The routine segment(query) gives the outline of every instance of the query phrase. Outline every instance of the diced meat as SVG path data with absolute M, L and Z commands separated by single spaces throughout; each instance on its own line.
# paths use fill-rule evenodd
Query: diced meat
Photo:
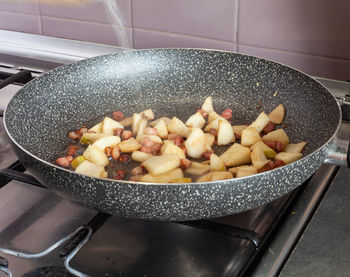
M 113 130 L 115 136 L 117 136 L 121 137 L 124 130 L 123 128 L 117 128 Z
M 118 110 L 116 111 L 114 111 L 113 114 L 113 119 L 117 121 L 119 121 L 123 119 L 124 119 L 124 113 L 122 111 Z
M 69 133 L 69 138 L 73 139 L 74 140 L 78 140 L 80 138 L 78 134 L 77 133 L 72 131 L 72 132 Z
M 82 127 L 74 132 L 76 133 L 79 137 L 80 137 L 89 130 L 87 128 L 83 126 L 84 127 Z
M 158 143 L 153 141 L 149 138 L 148 137 L 144 137 L 141 142 L 142 147 L 141 147 L 140 151 L 151 154 L 159 154 L 161 146 L 162 145 Z
M 280 160 L 275 160 L 277 161 L 274 161 L 275 168 L 284 166 L 286 164 L 284 162 Z
M 69 162 L 73 162 L 71 161 L 75 158 L 73 156 L 67 155 L 66 158 L 68 161 Z
M 224 119 L 228 120 L 232 118 L 232 109 L 228 108 L 226 109 L 221 113 L 221 117 L 226 118 Z
M 114 146 L 111 151 L 111 155 L 113 160 L 118 160 L 120 156 L 120 150 L 119 146 Z
M 73 158 L 72 156 L 68 156 L 64 157 L 61 157 L 57 159 L 56 158 L 56 162 L 55 160 L 56 164 L 62 167 L 67 168 L 70 166 L 70 162 L 74 159 Z
M 258 170 L 259 173 L 271 170 L 285 165 L 283 161 L 278 160 L 276 161 L 271 161 L 268 163 L 263 167 Z
M 267 141 L 266 144 L 270 147 L 277 151 L 277 152 L 281 152 L 284 148 L 285 147 L 283 143 L 279 141 Z
M 152 148 L 152 154 L 157 155 L 160 153 L 161 145 L 161 144 L 155 142 Z
M 275 124 L 273 122 L 269 122 L 264 128 L 262 131 L 264 134 L 269 134 L 267 133 L 271 132 L 275 130 Z
M 119 160 L 121 162 L 126 163 L 130 161 L 130 156 L 128 155 L 123 154 L 125 155 L 120 155 Z
M 209 160 L 212 153 L 211 151 L 205 151 L 202 155 L 204 159 Z
M 141 141 L 141 145 L 144 146 L 148 147 L 152 147 L 154 142 L 148 137 L 144 137 Z
M 67 154 L 68 156 L 72 156 L 76 155 L 76 151 L 80 148 L 78 145 L 69 145 L 67 150 Z
M 116 175 L 114 177 L 115 180 L 124 180 L 126 175 L 126 171 L 124 170 L 116 170 Z
M 183 144 L 184 140 L 181 136 L 178 135 L 174 140 L 174 144 L 178 146 L 181 146 Z
M 122 140 L 126 140 L 132 137 L 132 132 L 128 130 L 124 130 L 122 133 Z
M 104 150 L 105 153 L 107 157 L 110 157 L 112 154 L 112 147 L 107 146 Z
M 148 154 L 151 154 L 152 152 L 152 147 L 148 146 L 142 146 L 140 149 L 140 151 L 144 152 Z

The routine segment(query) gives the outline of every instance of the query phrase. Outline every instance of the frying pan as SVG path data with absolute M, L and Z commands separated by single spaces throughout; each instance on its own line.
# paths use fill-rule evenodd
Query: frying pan
M 334 144 L 341 120 L 340 108 L 333 96 L 319 83 L 301 72 L 274 62 L 250 56 L 220 51 L 192 49 L 150 49 L 130 51 L 84 60 L 52 70 L 35 79 L 22 88 L 9 103 L 5 112 L 5 126 L 13 147 L 21 162 L 40 182 L 60 195 L 99 211 L 124 217 L 171 221 L 203 219 L 242 212 L 270 202 L 294 189 L 314 173 L 324 161 Z M 95 178 L 78 174 L 74 172 L 57 166 L 52 163 L 69 145 L 68 132 L 84 126 L 92 126 L 117 109 L 129 115 L 151 108 L 157 116 L 177 116 L 184 121 L 200 108 L 205 98 L 210 95 L 214 98 L 214 109 L 219 112 L 232 107 L 234 124 L 252 123 L 261 111 L 269 112 L 281 102 L 287 109 L 283 126 L 292 142 L 308 141 L 303 158 L 291 164 L 266 172 L 242 178 L 202 183 L 174 184 L 151 184 Z

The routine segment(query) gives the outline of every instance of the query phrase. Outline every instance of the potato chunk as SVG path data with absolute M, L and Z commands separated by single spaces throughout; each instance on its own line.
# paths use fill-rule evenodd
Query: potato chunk
M 308 143 L 306 142 L 299 142 L 301 143 L 293 144 L 289 144 L 285 147 L 284 152 L 288 152 L 301 153 L 306 145 Z
M 123 128 L 125 127 L 118 122 L 108 117 L 105 117 L 102 123 L 102 133 L 109 134 L 109 135 L 113 135 L 114 134 L 114 130 L 118 128 Z
M 161 155 L 171 155 L 179 157 L 181 159 L 185 159 L 186 157 L 184 152 L 183 149 L 176 145 L 171 143 L 166 143 L 160 148 Z
M 88 160 L 93 163 L 100 166 L 107 166 L 109 162 L 106 155 L 105 155 L 104 151 L 93 145 L 89 145 L 87 149 L 84 151 L 83 155 L 86 160 Z
M 104 137 L 109 136 L 108 134 L 100 133 L 84 133 L 81 138 L 80 141 L 81 144 L 91 144 L 100 139 Z
M 147 120 L 153 120 L 154 118 L 154 112 L 150 109 L 148 109 L 140 113 L 142 117 L 143 118 Z
M 223 119 L 224 120 L 219 120 L 218 127 L 217 144 L 220 145 L 226 145 L 230 143 L 235 141 L 235 136 L 231 125 L 228 121 Z
M 261 140 L 261 137 L 257 128 L 253 126 L 250 126 L 248 127 L 242 131 L 241 138 L 241 143 L 243 146 L 247 146 L 249 147 Z
M 136 140 L 140 143 L 141 143 L 143 138 L 148 138 L 153 141 L 160 144 L 163 144 L 163 142 L 161 138 L 159 136 L 155 135 L 149 135 L 139 134 L 141 135 L 137 135 Z
M 140 135 L 144 134 L 144 129 L 147 125 L 148 123 L 146 119 L 142 118 L 143 119 L 140 119 L 138 123 L 137 130 L 135 133 L 136 135 Z
M 209 133 L 205 133 L 206 140 L 209 146 L 212 146 L 214 144 L 215 140 L 215 136 Z
M 219 122 L 220 118 L 218 118 L 214 120 L 207 125 L 204 129 L 204 131 L 209 132 L 211 128 L 212 129 L 218 130 L 219 124 Z
M 242 166 L 236 167 L 236 175 L 235 173 L 236 178 L 244 177 L 254 175 L 258 173 L 257 169 L 253 166 L 245 165 L 246 166 Z
M 208 116 L 208 123 L 210 123 L 215 120 L 218 119 L 225 119 L 222 117 L 214 111 L 211 111 Z
M 101 178 L 105 178 L 107 172 L 106 172 L 104 167 L 91 162 L 87 160 L 84 160 L 83 162 L 79 164 L 79 165 L 75 170 L 75 172 L 93 177 Z
M 161 156 L 155 156 L 143 162 L 143 166 L 148 170 L 148 172 L 154 176 L 170 171 L 180 166 L 180 160 L 178 157 L 174 156 L 169 156 L 163 155 Z
M 130 138 L 119 143 L 119 145 L 121 152 L 125 153 L 129 153 L 140 149 L 141 148 L 141 144 L 133 137 L 130 137 Z
M 210 112 L 214 110 L 213 108 L 213 104 L 212 97 L 210 96 L 206 98 L 201 108 L 203 110 L 209 114 Z
M 280 160 L 284 162 L 285 164 L 289 164 L 302 158 L 302 153 L 286 152 L 280 152 L 275 156 L 275 160 Z
M 168 131 L 167 126 L 164 120 L 163 119 L 159 119 L 161 120 L 153 127 L 157 129 L 157 135 L 162 139 L 166 139 L 168 136 Z
M 91 145 L 93 145 L 97 147 L 103 151 L 104 151 L 106 147 L 112 147 L 120 143 L 121 140 L 120 137 L 116 136 L 108 136 L 101 138 L 96 141 Z
M 187 174 L 194 175 L 201 175 L 210 171 L 211 170 L 210 165 L 192 161 L 191 166 L 185 170 L 186 175 Z
M 235 125 L 237 126 L 232 126 L 232 130 L 233 128 L 234 133 L 241 136 L 243 130 L 247 128 L 249 126 L 245 125 Z
M 258 147 L 254 148 L 254 149 L 251 154 L 251 158 L 253 166 L 257 169 L 260 169 L 266 165 L 269 161 L 266 157 L 264 153 L 261 148 Z
M 278 141 L 282 142 L 285 147 L 289 142 L 289 139 L 286 133 L 283 129 L 278 129 L 276 130 L 271 132 L 262 137 L 262 139 L 265 143 L 268 141 Z
M 275 155 L 277 154 L 275 150 L 270 147 L 263 142 L 261 141 L 259 141 L 250 147 L 251 151 L 252 151 L 256 148 L 260 148 L 263 152 L 267 158 L 272 159 L 274 159 Z
M 132 154 L 132 160 L 139 162 L 143 162 L 152 157 L 154 156 L 151 154 L 149 154 L 144 152 L 138 151 L 134 151 Z
M 212 171 L 211 181 L 223 180 L 227 179 L 231 179 L 233 178 L 233 174 L 231 172 L 227 171 L 214 171 L 213 173 Z
M 132 121 L 132 132 L 135 136 L 137 134 L 139 129 L 139 125 L 142 119 L 143 119 L 141 115 L 142 114 L 134 113 L 133 112 Z
M 185 146 L 187 151 L 187 155 L 193 158 L 200 158 L 202 154 L 206 151 L 207 145 L 206 138 L 203 132 L 200 128 L 192 128 L 192 130 L 190 134 L 185 143 Z
M 261 132 L 270 121 L 269 117 L 263 112 L 257 117 L 257 119 L 249 126 L 253 126 L 256 127 L 259 133 Z
M 227 171 L 213 171 L 215 172 L 210 172 L 204 175 L 199 177 L 196 181 L 197 182 L 204 182 L 215 181 L 219 180 L 232 179 L 233 178 L 233 174 L 231 172 Z
M 271 122 L 272 122 L 276 124 L 281 124 L 284 118 L 285 110 L 283 104 L 279 104 L 274 110 L 270 112 L 268 116 Z
M 231 147 L 224 152 L 220 157 L 222 159 L 226 166 L 235 166 L 243 164 L 246 164 L 251 162 L 251 152 L 249 148 L 241 145 L 237 143 L 234 143 Z
M 189 134 L 188 128 L 187 127 L 181 120 L 176 117 L 173 117 L 171 121 L 167 126 L 169 132 L 178 134 L 179 135 L 183 137 L 187 137 Z
M 132 117 L 129 117 L 125 118 L 118 122 L 121 124 L 125 127 L 127 127 L 132 125 L 133 119 Z
M 102 130 L 103 122 L 100 122 L 98 123 L 91 128 L 87 130 L 89 131 L 88 132 L 102 133 Z
M 203 128 L 206 122 L 201 113 L 198 112 L 193 115 L 189 117 L 185 124 L 186 126 L 193 127 Z
M 220 157 L 219 157 L 214 153 L 210 155 L 210 167 L 212 171 L 226 171 L 226 167 L 224 162 L 222 161 Z
M 178 181 L 184 179 L 185 179 L 184 176 L 183 172 L 181 168 L 177 168 L 170 171 L 154 176 L 150 174 L 147 174 L 141 177 L 141 182 L 158 183 L 168 183 L 172 181 L 172 180 L 176 180 Z
M 171 119 L 167 117 L 162 117 L 155 120 L 150 122 L 149 124 L 151 127 L 155 127 L 159 122 L 160 120 L 164 120 L 165 124 L 168 125 L 171 121 Z

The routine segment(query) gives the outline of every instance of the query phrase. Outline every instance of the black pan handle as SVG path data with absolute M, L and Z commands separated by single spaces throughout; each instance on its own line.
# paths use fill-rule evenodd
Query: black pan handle
M 3 168 L 5 169 L 0 169 L 0 176 L 2 176 L 15 180 L 31 184 L 32 185 L 44 188 L 47 188 L 44 186 L 32 176 L 28 174 L 14 170 L 10 169 Z

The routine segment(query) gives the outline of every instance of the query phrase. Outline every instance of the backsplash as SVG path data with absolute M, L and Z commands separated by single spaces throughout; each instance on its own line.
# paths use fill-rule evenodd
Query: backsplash
M 350 80 L 350 18 L 348 14 L 350 9 L 350 1 L 344 0 L 333 1 L 329 0 L 287 0 L 283 1 L 277 0 L 150 0 L 115 0 L 121 12 L 127 38 L 133 48 L 176 47 L 205 48 L 225 50 L 267 58 L 296 68 L 311 75 L 342 80 Z M 106 8 L 102 1 L 70 0 L 70 4 L 61 4 L 65 1 L 26 1 L 0 0 L 0 29 L 24 32 L 115 45 L 121 45 L 121 40 L 117 36 L 107 15 Z M 62 2 L 59 4 L 52 4 L 52 2 Z

